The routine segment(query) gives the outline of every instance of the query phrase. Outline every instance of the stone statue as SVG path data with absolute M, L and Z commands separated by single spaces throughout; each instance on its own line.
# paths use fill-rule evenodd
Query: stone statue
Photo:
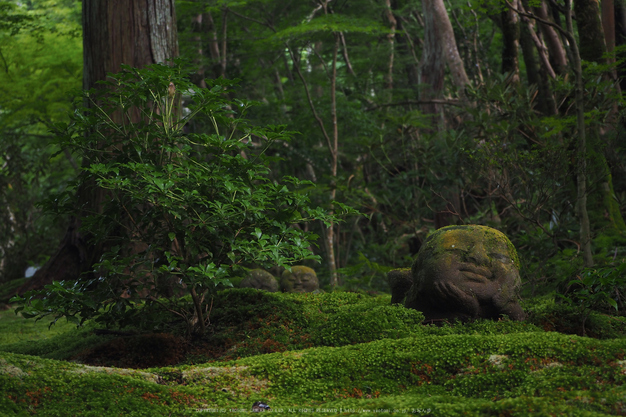
M 274 276 L 269 272 L 262 269 L 254 269 L 249 272 L 249 274 L 239 285 L 240 288 L 254 288 L 271 292 L 277 292 L 279 287 L 278 282 Z
M 413 263 L 411 271 L 413 282 L 406 296 L 405 306 L 423 312 L 427 320 L 436 321 L 446 319 L 470 320 L 477 318 L 495 319 L 505 314 L 513 320 L 524 320 L 524 313 L 518 302 L 518 293 L 521 282 L 519 273 L 520 263 L 516 250 L 506 235 L 495 229 L 485 226 L 467 225 L 444 227 L 429 235 Z
M 286 269 L 283 273 L 280 282 L 281 291 L 286 292 L 312 292 L 319 289 L 319 282 L 315 272 L 313 269 L 305 266 L 293 266 L 290 271 Z
M 398 304 L 403 302 L 405 298 L 406 294 L 412 285 L 413 282 L 411 270 L 412 269 L 407 268 L 403 269 L 398 269 L 392 270 L 387 273 L 387 280 L 392 292 L 391 304 Z

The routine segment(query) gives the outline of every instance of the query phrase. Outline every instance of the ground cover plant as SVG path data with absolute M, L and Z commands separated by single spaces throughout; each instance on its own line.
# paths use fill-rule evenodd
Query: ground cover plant
M 574 334 L 582 331 L 574 318 L 577 310 L 545 298 L 524 303 L 530 317 L 525 323 L 505 320 L 452 323 L 440 327 L 421 325 L 422 313 L 390 303 L 390 295 L 343 292 L 312 294 L 269 293 L 251 289 L 231 289 L 218 292 L 213 300 L 211 333 L 194 339 L 184 339 L 184 324 L 171 323 L 166 333 L 146 333 L 130 326 L 119 332 L 102 330 L 90 322 L 82 330 L 71 326 L 59 327 L 56 334 L 41 340 L 16 341 L 6 337 L 0 340 L 0 408 L 10 415 L 198 415 L 233 415 L 243 411 L 250 412 L 254 402 L 263 401 L 281 416 L 302 413 L 314 415 L 427 415 L 436 416 L 493 415 L 620 415 L 626 413 L 626 341 L 626 319 L 592 312 L 587 320 L 587 338 Z M 3 330 L 13 334 L 24 324 L 16 319 Z M 9 309 L 1 313 L 0 323 L 16 315 Z M 49 323 L 38 322 L 42 331 Z M 558 329 L 558 322 L 569 324 Z

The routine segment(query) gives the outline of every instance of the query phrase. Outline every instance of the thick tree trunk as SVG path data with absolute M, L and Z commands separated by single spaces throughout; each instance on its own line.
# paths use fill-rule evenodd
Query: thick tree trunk
M 104 80 L 108 72 L 119 72 L 121 63 L 135 67 L 143 67 L 153 63 L 163 62 L 178 55 L 176 20 L 173 0 L 83 0 L 83 26 L 84 66 L 83 87 L 87 89 L 92 88 L 98 80 Z
M 604 32 L 606 46 L 608 52 L 613 52 L 615 45 L 615 11 L 614 4 L 613 0 L 601 0 L 602 16 L 602 24 Z
M 109 72 L 119 72 L 123 63 L 135 67 L 144 67 L 154 63 L 163 62 L 178 55 L 176 20 L 173 0 L 83 0 L 83 33 L 84 57 L 83 88 L 88 89 L 94 88 L 97 81 L 104 80 Z M 80 231 L 80 218 L 76 217 L 71 220 L 66 234 L 57 251 L 35 275 L 19 290 L 20 294 L 33 289 L 39 289 L 53 281 L 76 280 L 84 273 L 91 271 L 93 264 L 98 261 L 102 253 L 102 248 L 91 243 L 89 237 Z M 79 205 L 83 213 L 97 213 L 100 209 L 100 204 L 105 196 L 104 190 L 91 185 L 84 185 L 78 191 Z
M 441 98 L 443 93 L 445 64 L 444 62 L 443 29 L 439 23 L 440 21 L 437 12 L 437 3 L 442 3 L 442 0 L 423 0 L 422 4 L 424 20 L 424 42 L 420 68 L 420 75 L 419 79 L 420 89 L 420 100 L 425 101 Z M 437 115 L 440 110 L 438 105 L 434 103 L 426 103 L 422 105 L 422 112 L 429 114 Z M 436 123 L 436 116 L 434 116 L 434 123 Z
M 578 28 L 580 56 L 582 60 L 600 63 L 605 61 L 603 57 L 607 50 L 602 26 L 600 16 L 600 12 L 597 1 L 593 0 L 574 0 L 574 11 Z
M 426 102 L 420 106 L 423 112 L 432 115 L 432 125 L 434 130 L 442 131 L 443 123 L 440 105 L 428 101 L 441 99 L 443 92 L 445 63 L 447 63 L 450 70 L 450 74 L 453 82 L 458 89 L 460 95 L 464 97 L 464 88 L 469 82 L 463 63 L 458 52 L 453 30 L 443 0 L 422 0 L 422 6 L 424 21 L 424 43 L 420 69 L 420 100 Z M 458 191 L 454 186 L 450 189 L 440 190 L 442 198 L 446 201 L 437 208 L 434 214 L 435 227 L 441 227 L 451 224 L 458 204 L 450 202 L 458 202 Z
M 434 41 L 441 49 L 442 56 L 449 68 L 452 81 L 462 96 L 464 91 L 464 87 L 469 83 L 469 79 L 465 70 L 464 63 L 459 54 L 457 45 L 452 26 L 443 0 L 423 0 L 422 3 L 425 23 L 425 32 L 428 30 L 426 26 L 431 25 L 435 26 L 433 31 L 431 28 L 431 34 L 435 34 L 441 38 Z M 431 38 L 430 43 L 434 42 Z

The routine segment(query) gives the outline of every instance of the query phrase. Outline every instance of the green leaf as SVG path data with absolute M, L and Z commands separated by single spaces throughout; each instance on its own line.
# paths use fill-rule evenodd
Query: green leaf
M 337 14 L 324 15 L 277 32 L 273 36 L 273 38 L 280 41 L 295 38 L 309 38 L 311 34 L 323 32 L 330 32 L 357 33 L 364 34 L 379 35 L 391 33 L 389 28 L 385 27 L 381 23 L 372 20 Z

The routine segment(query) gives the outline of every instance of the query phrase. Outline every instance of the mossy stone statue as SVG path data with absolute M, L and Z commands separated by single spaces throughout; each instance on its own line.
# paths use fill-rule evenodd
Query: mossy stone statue
M 312 292 L 319 289 L 319 282 L 315 272 L 313 269 L 305 266 L 291 266 L 291 271 L 287 270 L 284 271 L 281 278 L 280 285 L 281 291 L 286 292 Z
M 266 271 L 262 269 L 254 269 L 250 271 L 248 276 L 243 280 L 241 282 L 239 286 L 242 288 L 255 288 L 260 290 L 264 290 L 270 292 L 277 292 L 279 285 L 277 280 L 271 273 Z
M 392 295 L 391 304 L 397 304 L 402 303 L 405 297 L 413 282 L 411 270 L 410 268 L 405 268 L 403 269 L 398 269 L 392 270 L 387 273 L 387 280 L 389 285 L 391 289 Z
M 518 293 L 521 283 L 519 272 L 520 264 L 516 250 L 506 235 L 495 229 L 486 226 L 466 225 L 444 227 L 429 235 L 413 263 L 411 271 L 413 283 L 406 296 L 405 306 L 423 312 L 427 320 L 434 321 L 459 319 L 463 321 L 479 318 L 496 319 L 504 314 L 514 320 L 524 320 L 524 313 L 518 302 L 519 298 Z

